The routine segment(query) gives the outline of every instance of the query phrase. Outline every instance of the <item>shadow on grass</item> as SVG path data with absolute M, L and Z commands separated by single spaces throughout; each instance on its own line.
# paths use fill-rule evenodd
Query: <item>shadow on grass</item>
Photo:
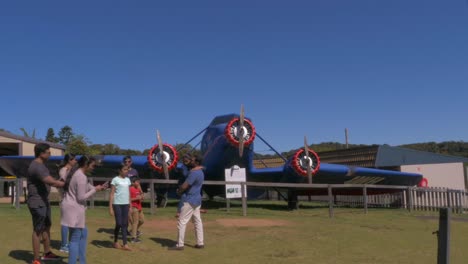
M 95 232 L 100 233 L 104 233 L 114 235 L 114 228 L 100 228 Z
M 57 240 L 51 240 L 50 243 L 50 247 L 53 249 L 57 249 L 58 251 L 61 247 L 61 241 Z
M 154 238 L 150 238 L 150 239 L 159 244 L 163 247 L 170 247 L 175 246 L 177 242 L 174 240 L 165 238 L 161 238 L 153 237 Z
M 113 248 L 114 246 L 112 241 L 108 240 L 95 240 L 91 241 L 91 244 L 98 248 Z
M 10 257 L 16 260 L 23 261 L 27 263 L 29 263 L 33 260 L 34 256 L 32 251 L 26 250 L 13 250 L 7 255 Z M 54 261 L 52 263 L 60 264 L 64 264 L 68 263 L 62 260 L 64 259 L 61 259 Z

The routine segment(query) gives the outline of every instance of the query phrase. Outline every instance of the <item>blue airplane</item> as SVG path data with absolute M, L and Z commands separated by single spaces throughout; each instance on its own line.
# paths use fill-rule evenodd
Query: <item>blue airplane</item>
M 254 140 L 258 137 L 271 147 L 257 132 L 251 120 L 244 117 L 243 106 L 240 113 L 216 116 L 205 129 L 192 139 L 203 133 L 201 144 L 201 150 L 205 175 L 205 180 L 216 181 L 224 181 L 224 170 L 236 165 L 246 169 L 246 177 L 248 182 L 272 182 L 295 183 L 340 184 L 346 183 L 357 177 L 364 179 L 368 177 L 373 183 L 384 187 L 377 192 L 393 192 L 389 189 L 385 190 L 384 185 L 416 186 L 422 179 L 422 175 L 413 173 L 342 165 L 321 163 L 318 154 L 308 147 L 307 140 L 304 138 L 304 148 L 298 149 L 289 159 L 283 158 L 285 162 L 283 166 L 268 168 L 257 168 L 253 165 L 254 155 Z M 161 137 L 157 131 L 158 144 L 154 145 L 147 156 L 132 156 L 133 166 L 138 171 L 141 178 L 178 179 L 181 175 L 180 169 L 182 165 L 179 161 L 178 152 L 172 145 L 162 142 Z M 9 174 L 24 178 L 28 167 L 33 157 L 15 156 L 1 156 L 0 161 L 0 167 Z M 122 162 L 124 155 L 106 155 L 98 157 L 100 164 L 94 171 L 95 176 L 102 177 L 116 177 L 116 169 Z M 225 195 L 225 186 L 204 186 L 204 191 L 211 197 Z M 64 158 L 61 156 L 52 156 L 47 165 L 53 176 L 57 176 L 57 164 Z M 305 194 L 323 194 L 325 190 L 315 189 L 301 191 L 289 190 L 289 196 L 295 196 Z M 353 194 L 356 190 L 342 189 L 339 194 Z M 249 190 L 249 197 L 253 198 L 261 194 L 257 191 Z

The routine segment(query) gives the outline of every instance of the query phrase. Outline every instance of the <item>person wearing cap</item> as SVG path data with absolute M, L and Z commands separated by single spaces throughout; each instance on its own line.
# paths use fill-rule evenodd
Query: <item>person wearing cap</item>
M 133 163 L 132 157 L 129 155 L 128 155 L 124 157 L 122 161 L 124 165 L 128 167 L 128 172 L 127 177 L 130 178 L 134 176 L 137 176 L 138 178 L 139 174 L 138 171 L 134 168 L 132 167 Z M 138 186 L 138 187 L 143 194 L 143 191 L 141 185 Z
M 184 242 L 186 226 L 189 221 L 193 218 L 193 222 L 195 226 L 196 243 L 195 248 L 200 249 L 204 248 L 204 242 L 203 225 L 200 213 L 201 202 L 202 202 L 201 190 L 204 180 L 204 176 L 201 157 L 195 154 L 191 158 L 190 162 L 187 162 L 189 173 L 184 183 L 178 188 L 177 193 L 181 198 L 182 206 L 180 210 L 180 214 L 178 220 L 178 239 L 176 245 L 167 249 L 172 250 L 184 250 Z
M 140 228 L 144 222 L 144 216 L 142 208 L 142 202 L 144 194 L 141 192 L 140 183 L 140 178 L 137 176 L 131 176 L 130 180 L 132 184 L 130 187 L 130 194 L 131 204 L 129 220 L 129 225 L 132 229 L 131 230 L 131 235 L 132 237 L 130 243 L 139 243 L 142 241 L 138 237 L 142 234 Z

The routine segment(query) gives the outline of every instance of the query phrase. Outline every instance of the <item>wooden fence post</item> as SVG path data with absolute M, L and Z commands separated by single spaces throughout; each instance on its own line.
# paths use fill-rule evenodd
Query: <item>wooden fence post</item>
M 364 206 L 365 214 L 369 213 L 368 212 L 368 204 L 367 189 L 366 185 L 364 185 L 363 190 Z
M 154 214 L 155 208 L 155 192 L 154 183 L 152 179 L 150 182 L 150 214 Z
M 245 182 L 241 182 L 241 188 L 242 202 L 243 216 L 246 216 L 247 214 L 247 205 L 245 187 Z
M 407 189 L 408 205 L 408 209 L 411 213 L 413 209 L 413 200 L 412 191 L 412 187 L 408 187 Z
M 334 217 L 333 206 L 333 198 L 332 189 L 331 185 L 328 185 L 328 191 L 329 213 L 329 217 L 332 218 Z
M 450 248 L 450 224 L 451 212 L 450 208 L 441 208 L 440 210 L 439 225 L 439 229 L 440 230 L 436 231 L 438 239 L 438 245 L 437 264 L 449 264 Z
M 14 190 L 15 190 L 14 196 L 15 194 L 15 206 L 17 210 L 20 209 L 20 189 L 22 188 L 22 184 L 19 183 L 23 181 L 19 178 L 16 178 L 15 182 L 15 186 Z

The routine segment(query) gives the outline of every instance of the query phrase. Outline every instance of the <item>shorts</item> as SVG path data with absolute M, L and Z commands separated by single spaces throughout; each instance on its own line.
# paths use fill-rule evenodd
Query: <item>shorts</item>
M 31 208 L 29 207 L 30 212 L 32 217 L 33 226 L 33 230 L 37 233 L 45 231 L 47 228 L 51 226 L 51 210 L 50 206 L 44 206 L 46 207 Z

